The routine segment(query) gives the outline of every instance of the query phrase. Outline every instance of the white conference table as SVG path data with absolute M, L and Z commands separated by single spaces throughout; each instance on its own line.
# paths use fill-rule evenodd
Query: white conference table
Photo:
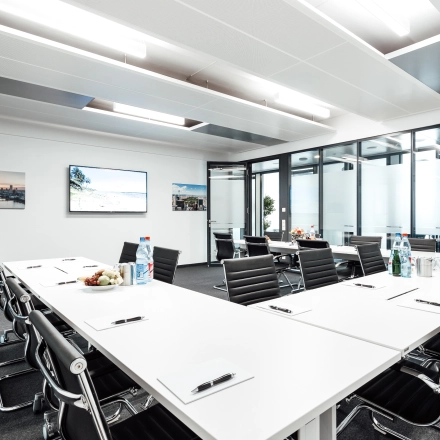
M 372 275 L 317 289 L 302 292 L 251 306 L 257 310 L 283 317 L 292 322 L 300 322 L 397 350 L 403 356 L 440 332 L 440 307 L 433 306 L 421 307 L 413 300 L 417 298 L 440 301 L 439 289 L 440 285 L 440 273 L 434 272 L 434 277 L 426 278 L 416 276 L 409 279 L 392 277 L 386 272 Z M 345 286 L 342 284 L 354 282 L 385 287 L 374 289 Z M 287 308 L 292 311 L 293 315 L 270 309 L 269 305 Z M 304 309 L 308 310 L 298 314 L 293 314 Z M 411 307 L 401 307 L 409 302 Z
M 332 250 L 334 258 L 348 260 L 360 261 L 359 260 L 355 246 L 350 246 L 330 245 Z M 270 250 L 273 252 L 288 253 L 292 254 L 299 250 L 297 244 L 293 245 L 289 242 L 274 241 L 272 240 L 268 242 Z M 412 257 L 432 257 L 434 253 L 427 252 L 423 252 L 416 251 L 412 252 Z M 388 262 L 390 254 L 390 250 L 385 249 L 381 249 L 381 251 L 384 261 Z M 234 240 L 234 243 L 244 250 L 246 247 L 245 240 Z
M 282 439 L 299 429 L 300 440 L 336 440 L 336 403 L 400 359 L 398 351 L 297 322 L 286 320 L 222 300 L 154 280 L 149 285 L 120 287 L 104 292 L 93 292 L 79 284 L 69 284 L 53 287 L 42 287 L 41 282 L 49 279 L 53 282 L 67 281 L 83 273 L 83 265 L 101 264 L 77 256 L 74 262 L 63 262 L 59 259 L 4 263 L 5 267 L 12 273 L 50 308 L 113 361 L 142 387 L 204 439 L 229 440 L 251 440 Z M 186 405 L 158 381 L 158 377 L 194 364 L 221 357 L 255 375 L 252 379 Z M 144 314 L 148 320 L 97 332 L 84 321 L 88 319 L 127 313 Z M 45 267 L 33 269 L 24 268 L 41 264 Z

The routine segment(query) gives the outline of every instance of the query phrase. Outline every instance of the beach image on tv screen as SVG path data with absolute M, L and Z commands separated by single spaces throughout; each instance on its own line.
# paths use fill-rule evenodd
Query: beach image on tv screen
M 70 211 L 77 212 L 147 212 L 147 173 L 141 172 L 77 166 L 70 166 Z

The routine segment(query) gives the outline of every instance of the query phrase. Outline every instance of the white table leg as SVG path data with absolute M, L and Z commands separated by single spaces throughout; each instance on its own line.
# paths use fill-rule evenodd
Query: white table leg
M 317 418 L 311 421 L 307 424 L 300 428 L 298 437 L 299 440 L 319 440 L 320 436 L 320 420 L 321 419 Z
M 334 406 L 329 409 L 320 415 L 320 440 L 336 440 L 336 406 Z

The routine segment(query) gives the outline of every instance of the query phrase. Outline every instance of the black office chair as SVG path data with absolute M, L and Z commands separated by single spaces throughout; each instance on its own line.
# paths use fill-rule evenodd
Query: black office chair
M 281 259 L 288 259 L 288 265 L 275 269 L 279 279 L 283 277 L 288 284 L 280 286 L 282 288 L 286 287 L 290 287 L 292 293 L 295 289 L 285 272 L 290 269 L 293 265 L 293 258 L 291 254 L 280 254 L 274 255 L 270 250 L 266 237 L 262 236 L 245 236 L 244 237 L 246 245 L 247 255 L 249 257 L 254 257 L 268 255 L 272 255 L 272 257 L 276 263 L 281 263 Z
M 330 245 L 328 241 L 322 240 L 313 240 L 301 239 L 297 239 L 298 248 L 299 250 L 312 249 L 321 249 L 330 248 Z
M 230 233 L 225 233 L 213 232 L 215 239 L 227 239 L 232 240 L 233 238 L 232 234 Z
M 231 239 L 224 239 L 216 238 L 215 240 L 217 252 L 216 259 L 220 262 L 227 259 L 233 259 L 236 253 L 235 248 L 234 242 L 231 235 Z M 213 286 L 216 290 L 227 291 L 228 290 L 222 286 L 226 286 L 225 278 L 222 283 L 218 285 Z
M 411 248 L 412 251 L 433 252 L 437 251 L 436 250 L 436 239 L 413 238 L 408 238 Z
M 157 404 L 148 410 L 137 413 L 131 405 L 123 402 L 132 416 L 116 424 L 109 426 L 103 414 L 102 409 L 105 405 L 100 404 L 94 384 L 90 377 L 87 360 L 53 328 L 42 313 L 34 310 L 30 315 L 30 321 L 42 338 L 36 350 L 36 359 L 41 372 L 56 396 L 62 404 L 63 409 L 59 415 L 59 425 L 64 439 L 73 440 L 135 440 L 139 439 L 160 440 L 194 440 L 200 438 L 161 405 Z M 44 360 L 45 352 L 53 360 L 52 365 L 53 371 L 49 370 L 47 364 Z
M 325 249 L 309 250 L 303 250 L 298 252 L 302 278 L 305 290 L 309 290 L 329 285 L 339 283 L 339 278 L 336 269 L 332 251 L 329 247 Z
M 382 240 L 382 237 L 378 236 L 356 236 L 352 235 L 354 236 L 350 236 L 350 246 L 354 246 L 366 244 L 376 243 L 380 246 L 378 247 L 380 248 Z
M 435 429 L 440 430 L 435 425 L 440 422 L 440 396 L 439 373 L 408 361 L 402 360 L 373 379 L 359 389 L 352 395 L 361 401 L 343 421 L 337 428 L 337 436 L 341 433 L 354 418 L 363 410 L 369 411 L 374 428 L 383 434 L 390 434 L 398 439 L 408 440 L 408 438 L 394 431 L 380 423 L 375 416 L 380 415 L 390 420 L 397 418 L 413 426 L 431 426 Z
M 270 254 L 263 256 L 225 260 L 223 261 L 228 297 L 229 301 L 239 304 L 245 305 L 249 305 L 281 297 L 278 279 L 273 258 Z
M 387 268 L 385 264 L 378 243 L 374 243 L 372 244 L 367 244 L 359 245 L 356 247 L 362 271 L 364 276 L 370 275 L 376 273 L 387 271 Z
M 95 386 L 98 396 L 101 401 L 110 401 L 119 400 L 129 393 L 135 395 L 140 387 L 124 373 L 112 362 L 97 350 L 83 354 L 89 364 L 89 370 Z M 39 340 L 39 336 L 29 324 L 28 319 L 31 312 L 34 311 L 33 302 L 33 295 L 25 290 L 21 286 L 16 279 L 8 279 L 8 285 L 13 296 L 9 306 L 14 319 L 14 323 L 21 322 L 25 329 L 25 336 L 26 340 L 25 349 L 25 358 L 28 364 L 33 368 L 38 368 L 32 357 L 28 361 L 28 357 L 34 353 L 31 350 L 35 348 Z M 43 408 L 44 399 L 48 400 L 53 408 L 58 407 L 58 402 L 53 400 L 53 396 L 47 393 L 47 389 L 44 389 L 44 398 L 42 393 L 37 393 L 33 401 L 27 402 L 19 406 L 21 407 L 33 405 L 34 412 L 37 413 Z M 47 311 L 44 315 L 47 320 L 62 337 L 73 334 L 65 331 L 66 327 L 65 323 L 56 315 Z M 115 415 L 110 416 L 108 420 L 116 419 L 120 411 L 120 408 Z M 12 376 L 8 375 L 7 380 Z M 69 342 L 75 345 L 73 341 Z
M 179 257 L 181 251 L 159 247 L 155 246 L 153 251 L 154 269 L 154 279 L 170 284 L 174 284 L 175 275 L 178 263 Z
M 282 241 L 282 240 L 284 236 L 284 232 L 270 232 L 266 231 L 265 234 L 266 236 L 270 238 L 270 240 L 277 241 Z
M 137 243 L 125 242 L 124 243 L 123 247 L 119 261 L 119 263 L 123 263 L 136 262 L 136 253 L 139 245 Z

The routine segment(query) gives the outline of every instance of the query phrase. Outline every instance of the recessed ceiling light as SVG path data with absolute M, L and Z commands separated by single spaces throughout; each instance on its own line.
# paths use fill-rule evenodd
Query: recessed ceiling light
M 314 158 L 319 158 L 321 156 L 319 155 L 315 155 Z
M 185 118 L 171 115 L 159 112 L 149 110 L 142 108 L 126 105 L 118 103 L 113 103 L 113 111 L 117 113 L 122 113 L 124 114 L 141 118 L 150 119 L 171 124 L 178 125 L 185 125 Z
M 386 7 L 384 7 L 383 0 L 355 0 L 360 4 L 366 9 L 373 15 L 381 21 L 398 35 L 401 36 L 408 35 L 410 31 L 410 23 L 408 19 L 405 19 L 399 15 L 399 11 L 388 11 Z
M 301 157 L 300 159 L 299 157 L 299 161 L 305 161 L 309 160 L 305 157 Z
M 0 11 L 2 11 L 74 36 L 105 46 L 136 57 L 143 58 L 146 56 L 146 41 L 148 37 L 141 33 L 95 14 L 89 12 L 58 0 L 0 0 Z
M 275 95 L 275 102 L 286 105 L 323 118 L 327 118 L 330 117 L 330 109 L 320 106 L 316 104 L 314 99 L 306 95 L 292 91 L 287 92 L 279 93 Z
M 367 147 L 367 149 L 377 149 L 377 147 L 375 146 L 371 146 Z

